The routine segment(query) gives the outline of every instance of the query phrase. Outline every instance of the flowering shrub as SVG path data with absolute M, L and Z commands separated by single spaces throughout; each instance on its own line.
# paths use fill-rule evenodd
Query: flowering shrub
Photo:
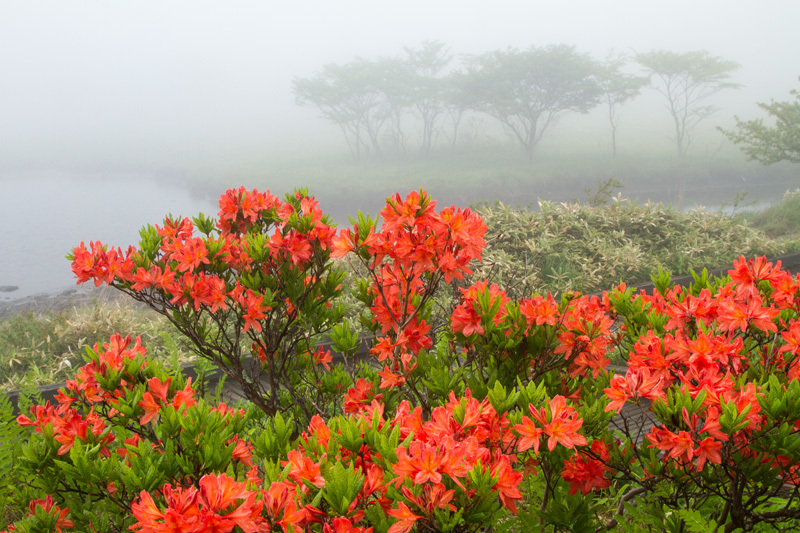
M 619 411 L 625 404 L 652 405 L 642 411 L 653 425 L 641 441 L 641 434 L 628 434 L 629 459 L 623 462 L 612 461 L 613 467 L 629 475 L 636 474 L 643 487 L 653 491 L 657 483 L 668 481 L 674 492 L 666 503 L 707 510 L 711 504 L 720 506 L 709 513 L 717 523 L 747 529 L 757 522 L 776 523 L 800 519 L 800 509 L 789 503 L 799 495 L 798 463 L 800 459 L 800 404 L 800 320 L 800 276 L 794 277 L 762 258 L 746 260 L 740 257 L 729 272 L 730 280 L 711 280 L 703 274 L 687 289 L 669 286 L 669 276 L 662 277 L 654 294 L 635 294 L 620 287 L 608 297 L 623 320 L 629 352 L 627 372 L 613 376 L 609 387 L 604 391 L 609 401 L 606 411 Z M 788 501 L 776 499 L 783 494 L 790 496 Z
M 80 531 L 121 531 L 130 523 L 131 501 L 143 490 L 150 491 L 167 483 L 182 484 L 198 482 L 204 475 L 219 472 L 255 477 L 249 444 L 238 436 L 244 436 L 246 416 L 243 411 L 230 409 L 225 404 L 211 405 L 196 397 L 190 380 L 186 381 L 150 360 L 140 342 L 116 335 L 107 343 L 88 351 L 88 362 L 56 397 L 57 404 L 32 406 L 30 415 L 20 415 L 16 421 L 35 430 L 22 451 L 20 472 L 52 505 L 45 505 L 46 517 L 38 510 L 28 522 L 40 524 L 54 516 L 51 498 L 57 498 L 61 509 L 58 514 L 59 528 L 73 522 Z M 28 531 L 18 523 L 17 530 Z
M 381 225 L 365 216 L 335 235 L 312 199 L 301 192 L 282 203 L 270 196 L 242 189 L 224 194 L 218 224 L 202 216 L 145 230 L 141 247 L 124 253 L 95 244 L 75 249 L 73 267 L 80 281 L 107 282 L 169 315 L 201 355 L 217 363 L 251 395 L 262 394 L 241 411 L 199 396 L 189 381 L 149 360 L 139 343 L 117 336 L 90 352 L 87 363 L 59 394 L 56 405 L 34 406 L 18 423 L 35 430 L 24 448 L 21 470 L 37 498 L 16 531 L 92 531 L 291 532 L 528 531 L 665 530 L 728 531 L 800 526 L 800 471 L 800 279 L 761 259 L 737 260 L 727 279 L 710 279 L 702 273 L 689 288 L 673 287 L 662 273 L 652 294 L 620 287 L 593 298 L 575 293 L 514 298 L 489 280 L 469 280 L 471 262 L 481 257 L 485 227 L 473 211 L 437 207 L 423 191 L 388 199 Z M 356 292 L 365 304 L 363 322 L 377 333 L 370 351 L 375 366 L 330 367 L 329 354 L 318 349 L 316 333 L 329 329 L 340 350 L 352 353 L 358 339 L 338 320 L 339 279 L 330 257 L 350 258 L 366 273 Z M 436 294 L 451 284 L 457 299 L 443 310 Z M 259 362 L 255 378 L 243 368 L 248 352 Z M 434 327 L 433 312 L 447 314 L 447 323 Z
M 353 229 L 344 229 L 334 244 L 336 257 L 350 256 L 360 261 L 367 274 L 367 279 L 360 284 L 358 297 L 370 311 L 372 328 L 377 337 L 371 352 L 383 366 L 380 388 L 391 390 L 399 386 L 421 404 L 426 413 L 430 413 L 433 404 L 424 392 L 424 373 L 415 370 L 418 366 L 415 360 L 422 350 L 430 349 L 433 345 L 428 321 L 434 297 L 442 284 L 464 279 L 465 274 L 470 274 L 469 264 L 474 259 L 479 259 L 485 244 L 483 237 L 486 229 L 481 219 L 468 209 L 463 210 L 452 207 L 436 212 L 435 203 L 424 191 L 410 193 L 404 201 L 399 194 L 389 199 L 381 214 L 383 222 L 379 231 L 374 220 L 362 217 Z
M 339 322 L 344 311 L 336 303 L 342 276 L 330 261 L 331 246 L 336 233 L 314 199 L 301 190 L 282 201 L 269 193 L 241 189 L 227 191 L 220 199 L 219 221 L 206 217 L 165 219 L 162 226 L 148 226 L 142 230 L 140 246 L 123 252 L 92 241 L 88 249 L 83 243 L 72 251 L 72 268 L 80 284 L 91 280 L 97 285 L 106 283 L 145 303 L 170 320 L 187 339 L 193 352 L 215 364 L 239 384 L 248 399 L 270 415 L 290 406 L 306 419 L 316 414 L 326 414 L 327 397 L 336 395 L 350 382 L 339 374 L 323 373 L 321 366 L 329 367 L 330 353 L 316 347 L 318 335 Z

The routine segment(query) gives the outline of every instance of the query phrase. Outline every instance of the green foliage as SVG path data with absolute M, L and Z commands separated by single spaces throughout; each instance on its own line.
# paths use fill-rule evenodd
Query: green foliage
M 800 91 L 793 90 L 789 92 L 794 96 L 794 101 L 777 101 L 771 100 L 769 104 L 763 103 L 758 103 L 759 107 L 767 113 L 770 118 L 775 120 L 775 125 L 771 127 L 764 124 L 763 119 L 744 121 L 736 117 L 736 130 L 720 130 L 734 143 L 740 145 L 741 150 L 752 160 L 768 165 L 782 161 L 800 163 Z
M 622 183 L 612 177 L 604 181 L 599 181 L 596 189 L 584 188 L 583 190 L 587 197 L 585 204 L 586 203 L 590 207 L 601 207 L 607 205 L 612 198 L 615 190 L 623 187 Z M 578 203 L 577 200 L 573 200 L 573 203 Z
M 593 521 L 589 503 L 592 499 L 580 496 L 582 495 L 570 495 L 565 491 L 556 495 L 551 504 L 546 511 L 540 513 L 540 517 L 548 524 L 552 525 L 554 531 L 560 532 L 591 533 L 597 530 L 598 525 Z
M 20 470 L 19 458 L 21 455 L 22 449 L 30 433 L 28 429 L 17 424 L 12 405 L 5 394 L 0 393 L 0 523 L 10 523 L 21 517 L 19 510 L 25 506 L 30 499 L 24 489 L 26 480 Z
M 792 191 L 787 191 L 781 201 L 759 212 L 747 216 L 750 224 L 770 237 L 777 238 L 794 239 L 794 249 L 800 248 L 800 188 Z M 787 241 L 787 245 L 792 244 Z
M 476 108 L 489 114 L 498 120 L 504 128 L 522 147 L 530 162 L 533 158 L 534 150 L 546 131 L 561 117 L 571 112 L 587 113 L 600 102 L 601 90 L 592 76 L 596 64 L 588 55 L 579 53 L 570 45 L 552 45 L 544 47 L 531 47 L 523 51 L 512 49 L 495 51 L 471 58 L 469 64 L 472 90 L 477 100 Z
M 364 483 L 364 476 L 355 470 L 354 465 L 345 466 L 338 461 L 331 469 L 327 477 L 328 481 L 323 492 L 323 497 L 336 512 L 341 515 L 346 515 L 351 504 L 360 490 Z
M 247 433 L 248 417 L 236 412 L 223 412 L 201 398 L 176 407 L 171 402 L 161 405 L 156 420 L 142 424 L 143 394 L 155 381 L 166 384 L 164 391 L 168 398 L 177 397 L 186 384 L 180 374 L 138 353 L 115 366 L 104 363 L 102 372 L 95 375 L 100 391 L 124 390 L 111 402 L 96 399 L 89 401 L 85 396 L 76 398 L 66 416 L 73 423 L 99 424 L 101 431 L 94 426 L 80 437 L 57 441 L 53 439 L 53 422 L 45 422 L 38 432 L 26 427 L 17 429 L 17 436 L 23 435 L 22 442 L 17 441 L 6 423 L 2 425 L 3 453 L 14 453 L 13 472 L 8 472 L 17 483 L 24 482 L 25 491 L 12 500 L 19 505 L 22 494 L 28 500 L 57 494 L 61 508 L 69 508 L 69 517 L 80 530 L 88 530 L 89 524 L 105 524 L 99 531 L 122 531 L 131 525 L 130 504 L 142 491 L 155 492 L 166 483 L 197 482 L 203 475 L 214 472 L 225 472 L 234 476 L 247 470 L 234 458 L 235 440 Z M 48 521 L 42 510 L 36 509 L 36 515 L 22 521 L 33 526 Z M 99 365 L 103 357 L 101 351 L 88 350 L 90 364 Z M 286 430 L 279 421 L 275 425 L 279 439 L 284 439 Z M 9 408 L 0 400 L 0 415 L 7 421 Z M 8 466 L 0 455 L 0 468 Z M 77 394 L 73 388 L 66 394 Z
M 695 533 L 706 533 L 710 531 L 717 531 L 718 525 L 715 521 L 703 516 L 700 511 L 692 509 L 680 509 L 678 513 L 685 525 L 687 531 Z
M 19 389 L 25 384 L 36 386 L 63 381 L 74 375 L 74 369 L 82 364 L 83 347 L 107 341 L 110 336 L 118 332 L 135 332 L 156 356 L 174 355 L 184 362 L 192 355 L 181 347 L 180 334 L 162 317 L 153 312 L 135 305 L 97 300 L 92 304 L 62 311 L 38 313 L 29 312 L 0 321 L 0 389 Z
M 291 446 L 293 437 L 296 432 L 296 426 L 291 418 L 287 420 L 282 417 L 279 412 L 273 417 L 266 417 L 255 427 L 259 428 L 254 433 L 252 441 L 255 450 L 259 456 L 271 461 L 276 462 L 286 455 Z M 263 414 L 260 410 L 256 409 L 251 404 L 251 418 L 258 418 L 257 412 Z
M 690 270 L 729 264 L 740 255 L 776 255 L 784 251 L 783 245 L 719 212 L 696 211 L 682 212 L 674 208 L 655 203 L 639 204 L 628 201 L 616 200 L 609 206 L 601 208 L 577 204 L 560 204 L 541 202 L 538 211 L 513 208 L 498 202 L 477 207 L 488 227 L 484 264 L 478 266 L 479 275 L 489 276 L 510 294 L 526 296 L 535 291 L 560 293 L 571 290 L 586 292 L 605 290 L 624 280 L 629 285 L 645 282 L 661 268 L 675 275 L 688 274 Z
M 657 498 L 668 496 L 667 489 L 662 485 L 658 490 L 651 493 L 644 493 L 629 501 L 623 500 L 620 514 L 615 517 L 617 524 L 615 530 L 627 533 L 638 533 L 647 531 L 653 533 L 665 531 L 667 519 L 663 506 L 657 503 Z

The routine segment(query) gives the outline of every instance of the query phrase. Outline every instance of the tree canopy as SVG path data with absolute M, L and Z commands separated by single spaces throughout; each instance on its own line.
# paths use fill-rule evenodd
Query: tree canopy
M 422 132 L 420 146 L 421 153 L 426 156 L 430 154 L 437 130 L 437 124 L 447 108 L 446 78 L 442 77 L 442 73 L 446 70 L 453 58 L 443 43 L 436 41 L 425 41 L 419 49 L 409 48 L 403 48 L 406 53 L 405 63 L 408 69 L 408 85 L 407 94 L 422 122 Z
M 380 153 L 380 133 L 389 116 L 380 93 L 379 83 L 384 73 L 378 76 L 373 63 L 362 58 L 355 61 L 344 65 L 329 64 L 325 66 L 320 73 L 311 78 L 293 79 L 293 88 L 297 104 L 315 106 L 320 110 L 323 117 L 338 125 L 342 131 L 354 158 L 359 160 L 362 150 L 373 148 L 376 153 Z
M 408 134 L 403 127 L 404 117 L 413 116 L 421 120 L 420 150 L 423 155 L 429 155 L 442 126 L 442 119 L 450 107 L 449 99 L 454 97 L 454 85 L 449 82 L 448 67 L 453 58 L 442 42 L 425 40 L 419 48 L 404 48 L 405 56 L 371 60 L 359 59 L 343 65 L 329 64 L 312 77 L 293 79 L 293 89 L 297 103 L 318 108 L 324 118 L 340 127 L 355 159 L 359 159 L 364 151 L 371 151 L 380 156 L 384 150 L 395 153 L 404 153 Z
M 569 45 L 562 44 L 522 49 L 508 48 L 470 56 L 452 54 L 444 42 L 425 41 L 416 47 L 404 47 L 399 55 L 369 59 L 357 58 L 347 63 L 326 65 L 312 76 L 293 79 L 293 91 L 298 104 L 319 109 L 321 117 L 339 127 L 354 158 L 405 155 L 415 144 L 423 158 L 445 145 L 455 149 L 477 135 L 468 131 L 460 138 L 459 131 L 463 118 L 466 125 L 483 124 L 488 116 L 520 147 L 530 162 L 543 136 L 564 116 L 573 113 L 587 113 L 600 104 L 604 104 L 610 126 L 612 153 L 617 154 L 618 107 L 639 95 L 642 88 L 655 80 L 654 87 L 666 98 L 666 106 L 674 123 L 674 146 L 681 159 L 691 144 L 693 128 L 715 111 L 710 98 L 723 89 L 740 87 L 728 79 L 739 64 L 700 51 L 679 53 L 663 50 L 637 54 L 632 58 L 649 74 L 646 78 L 626 70 L 629 57 L 611 53 L 601 62 Z
M 587 113 L 600 102 L 601 92 L 593 76 L 595 62 L 587 55 L 576 52 L 575 47 L 561 44 L 538 48 L 534 47 L 521 51 L 516 49 L 496 51 L 473 57 L 469 63 L 474 90 L 479 102 L 478 109 L 487 113 L 497 119 L 508 133 L 520 143 L 529 159 L 533 158 L 534 150 L 548 128 L 561 117 L 571 112 Z
M 800 163 L 800 91 L 793 90 L 789 93 L 794 96 L 794 101 L 783 101 L 777 102 L 772 100 L 768 103 L 758 103 L 759 107 L 765 111 L 770 117 L 775 119 L 775 125 L 771 127 L 765 124 L 763 119 L 743 121 L 736 117 L 736 129 L 729 131 L 720 129 L 732 142 L 740 145 L 741 150 L 752 160 L 768 165 L 782 161 Z

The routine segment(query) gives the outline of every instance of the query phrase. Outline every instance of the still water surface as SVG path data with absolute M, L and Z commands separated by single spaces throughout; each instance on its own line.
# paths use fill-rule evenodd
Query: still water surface
M 0 212 L 0 286 L 19 286 L 17 291 L 0 294 L 0 299 L 4 301 L 76 287 L 66 254 L 82 241 L 99 240 L 105 244 L 123 247 L 138 243 L 140 228 L 147 223 L 160 225 L 166 213 L 191 217 L 201 212 L 215 216 L 218 209 L 212 198 L 192 196 L 186 188 L 150 177 L 116 175 L 93 179 L 60 174 L 30 177 L 0 176 L 0 197 L 2 201 Z

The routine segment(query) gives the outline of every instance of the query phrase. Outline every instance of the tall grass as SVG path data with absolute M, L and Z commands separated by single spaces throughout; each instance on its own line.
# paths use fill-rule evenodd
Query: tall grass
M 770 237 L 781 237 L 794 242 L 794 246 L 800 247 L 800 211 L 800 188 L 793 191 L 788 191 L 780 202 L 756 213 L 750 213 L 746 215 L 752 226 L 760 230 Z
M 190 357 L 189 352 L 181 347 L 180 335 L 167 320 L 154 312 L 132 304 L 97 301 L 91 304 L 60 311 L 28 312 L 0 321 L 0 390 L 17 389 L 27 386 L 64 381 L 73 376 L 76 368 L 82 365 L 85 347 L 105 342 L 115 333 L 141 337 L 143 343 L 151 354 L 185 360 Z

